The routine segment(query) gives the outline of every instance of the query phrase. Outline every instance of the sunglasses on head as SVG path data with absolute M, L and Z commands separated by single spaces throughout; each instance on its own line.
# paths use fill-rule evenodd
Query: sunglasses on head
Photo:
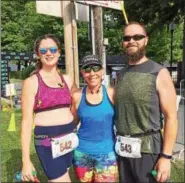
M 128 36 L 123 36 L 123 41 L 125 41 L 126 42 L 131 40 L 132 38 L 134 41 L 138 41 L 146 37 L 145 35 L 139 34 L 135 34 L 137 35 L 130 36 L 126 35 Z
M 101 70 L 102 68 L 103 67 L 99 65 L 95 65 L 93 66 L 89 66 L 82 69 L 85 73 L 90 73 L 92 69 L 94 72 L 97 72 Z
M 52 47 L 48 48 L 39 48 L 40 55 L 41 54 L 45 54 L 49 51 L 48 50 L 53 54 L 55 54 L 57 52 L 58 48 L 56 47 Z

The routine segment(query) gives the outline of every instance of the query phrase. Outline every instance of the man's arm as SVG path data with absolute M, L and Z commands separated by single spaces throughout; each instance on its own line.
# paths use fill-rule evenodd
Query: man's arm
M 157 80 L 157 89 L 159 93 L 160 103 L 161 109 L 164 115 L 164 136 L 163 153 L 168 155 L 172 155 L 172 152 L 174 144 L 176 139 L 177 131 L 177 119 L 176 94 L 174 86 L 172 80 L 168 71 L 166 70 L 168 69 L 162 69 L 159 74 Z
M 160 102 L 161 109 L 164 115 L 164 140 L 162 152 L 163 153 L 170 156 L 172 155 L 172 152 L 176 138 L 177 132 L 177 125 L 178 127 L 177 121 L 176 100 L 176 94 L 174 86 L 170 75 L 167 69 L 162 69 L 159 73 L 157 79 L 157 89 L 159 94 Z M 171 167 L 170 160 L 167 159 L 163 157 L 161 157 L 157 163 L 156 166 L 158 173 L 157 177 L 157 181 L 164 182 L 170 175 L 170 171 Z

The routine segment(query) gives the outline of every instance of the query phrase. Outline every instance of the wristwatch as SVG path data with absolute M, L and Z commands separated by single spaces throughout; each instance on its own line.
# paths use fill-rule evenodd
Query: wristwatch
M 160 153 L 160 156 L 167 159 L 172 159 L 172 156 L 164 154 L 165 153 Z

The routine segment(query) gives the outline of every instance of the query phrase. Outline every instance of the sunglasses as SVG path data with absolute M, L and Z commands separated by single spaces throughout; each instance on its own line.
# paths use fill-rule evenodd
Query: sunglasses
M 146 37 L 145 35 L 137 34 L 136 35 L 130 36 L 123 36 L 123 41 L 126 42 L 130 41 L 132 38 L 134 41 L 138 41 Z
M 55 54 L 57 52 L 58 48 L 56 47 L 52 47 L 48 48 L 39 48 L 40 55 L 41 54 L 45 54 L 49 51 L 48 50 L 53 54 Z
M 97 72 L 101 70 L 102 68 L 102 66 L 96 65 L 94 66 L 90 66 L 89 68 L 89 66 L 82 69 L 85 73 L 90 73 L 92 69 L 94 72 Z

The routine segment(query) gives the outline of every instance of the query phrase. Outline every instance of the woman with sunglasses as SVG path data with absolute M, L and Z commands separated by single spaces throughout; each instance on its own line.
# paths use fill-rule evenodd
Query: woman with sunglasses
M 22 121 L 21 134 L 22 156 L 22 161 L 23 165 L 22 170 L 22 181 L 35 181 L 32 173 L 35 169 L 30 158 L 30 151 L 31 137 L 33 122 L 33 120 L 35 125 L 34 134 L 34 138 L 35 148 L 44 171 L 47 177 L 50 182 L 71 182 L 68 172 L 68 168 L 72 165 L 72 151 L 77 145 L 78 141 L 73 132 L 76 126 L 73 120 L 73 116 L 70 110 L 71 98 L 72 82 L 68 75 L 62 75 L 59 71 L 57 67 L 58 60 L 60 56 L 60 41 L 54 36 L 49 34 L 43 36 L 36 40 L 34 50 L 38 60 L 36 69 L 29 78 L 24 81 L 22 92 Z M 33 113 L 35 114 L 33 118 Z
M 89 55 L 84 57 L 82 61 L 82 66 L 81 73 L 87 84 L 83 89 L 77 91 L 73 94 L 72 111 L 74 115 L 76 123 L 81 122 L 78 132 L 79 144 L 74 153 L 74 165 L 76 174 L 78 178 L 81 182 L 116 182 L 117 178 L 117 166 L 116 155 L 114 151 L 114 134 L 113 129 L 114 113 L 113 98 L 114 92 L 113 88 L 107 88 L 102 84 L 102 80 L 103 72 L 102 63 L 97 56 L 93 55 Z

